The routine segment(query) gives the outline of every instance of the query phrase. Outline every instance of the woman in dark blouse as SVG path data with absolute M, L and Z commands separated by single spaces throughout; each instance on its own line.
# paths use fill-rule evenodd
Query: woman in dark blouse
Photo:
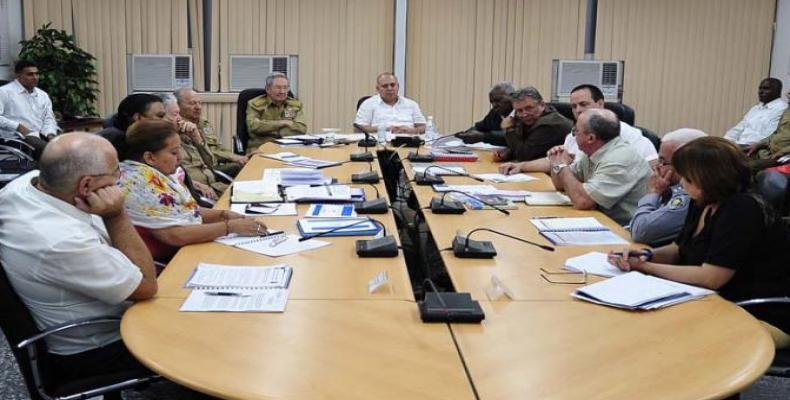
M 726 299 L 736 301 L 757 298 L 790 296 L 790 231 L 765 204 L 759 196 L 747 192 L 751 177 L 746 158 L 738 147 L 725 139 L 714 137 L 704 137 L 693 141 L 679 149 L 673 154 L 672 165 L 682 178 L 681 183 L 693 200 L 683 229 L 674 243 L 654 250 L 652 258 L 631 256 L 626 258 L 610 253 L 609 262 L 624 270 L 633 270 L 680 282 L 716 290 Z M 790 346 L 790 312 L 764 306 L 748 310 L 767 325 L 778 347 Z

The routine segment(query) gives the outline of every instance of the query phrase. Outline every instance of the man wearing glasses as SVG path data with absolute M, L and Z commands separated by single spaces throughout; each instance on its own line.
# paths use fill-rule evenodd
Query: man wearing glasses
M 39 71 L 34 62 L 26 60 L 18 60 L 15 65 L 16 79 L 0 88 L 0 137 L 9 138 L 21 138 L 35 149 L 35 158 L 38 159 L 47 141 L 56 135 L 58 127 L 54 115 L 51 101 L 47 93 L 37 87 L 39 80 Z
M 124 210 L 124 195 L 116 184 L 120 175 L 115 149 L 106 139 L 90 133 L 69 133 L 56 138 L 45 148 L 40 161 L 40 171 L 32 171 L 8 184 L 0 193 L 0 247 L 0 260 L 12 285 L 40 328 L 46 328 L 78 319 L 102 316 L 121 316 L 132 301 L 148 299 L 154 296 L 158 289 L 152 257 Z M 56 374 L 66 380 L 83 378 L 112 371 L 145 370 L 127 351 L 121 339 L 118 325 L 103 325 L 86 326 L 54 334 L 46 339 Z
M 246 112 L 246 120 L 249 136 L 247 154 L 257 151 L 259 146 L 272 140 L 289 136 L 306 133 L 307 127 L 304 119 L 303 104 L 295 98 L 289 96 L 290 86 L 287 76 L 279 72 L 272 72 L 266 79 L 265 94 L 249 100 Z
M 674 170 L 671 163 L 674 152 L 684 145 L 698 138 L 706 136 L 704 132 L 695 129 L 683 128 L 666 134 L 663 138 L 659 151 L 658 163 L 653 169 L 647 188 L 647 193 L 639 200 L 637 208 L 630 222 L 630 229 L 633 241 L 647 244 L 653 247 L 661 246 L 669 243 L 676 238 L 684 224 L 689 205 L 690 198 L 680 183 L 680 178 Z

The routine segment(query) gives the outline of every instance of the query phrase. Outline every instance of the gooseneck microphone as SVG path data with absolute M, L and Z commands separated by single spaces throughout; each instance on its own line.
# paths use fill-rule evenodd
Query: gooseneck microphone
M 471 175 L 467 173 L 461 173 L 455 170 L 438 165 L 433 164 L 429 166 L 424 170 L 422 174 L 415 174 L 415 182 L 419 185 L 426 185 L 441 184 L 445 183 L 444 179 L 438 175 L 428 174 L 428 170 L 434 168 L 443 170 L 451 172 L 450 176 L 454 176 L 467 177 L 475 180 L 480 182 L 484 182 L 484 180 L 478 177 Z
M 386 228 L 383 223 L 374 219 L 369 220 L 382 228 L 382 237 L 368 240 L 357 240 L 355 244 L 357 255 L 362 258 L 383 257 L 396 257 L 398 254 L 398 246 L 394 236 L 386 234 Z
M 370 135 L 361 125 L 354 123 L 353 126 L 364 134 L 365 138 L 357 143 L 358 146 L 364 148 L 367 153 L 367 147 L 376 147 L 378 143 L 376 139 L 371 137 Z
M 445 202 L 445 197 L 450 193 L 458 193 L 480 202 L 506 215 L 510 215 L 509 211 L 482 199 L 479 198 L 466 192 L 455 190 L 449 190 L 444 192 L 439 200 L 434 197 L 431 201 L 430 207 L 432 212 L 436 214 L 461 214 L 465 212 L 465 208 L 461 202 L 453 200 Z
M 454 133 L 452 134 L 444 135 L 433 139 L 424 141 L 417 146 L 416 152 L 409 152 L 407 159 L 411 162 L 433 162 L 435 158 L 432 154 L 419 154 L 420 149 L 422 145 L 438 141 L 445 138 L 456 136 L 459 133 Z
M 555 251 L 553 247 L 537 243 L 502 232 L 487 228 L 476 228 L 464 236 L 457 234 L 453 241 L 452 247 L 455 256 L 461 258 L 493 258 L 497 253 L 491 241 L 476 241 L 469 238 L 472 234 L 479 231 L 485 231 L 493 233 L 519 241 L 542 249 L 548 251 Z

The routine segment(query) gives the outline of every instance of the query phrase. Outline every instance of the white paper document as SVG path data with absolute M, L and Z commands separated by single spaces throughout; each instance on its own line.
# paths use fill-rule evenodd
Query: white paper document
M 466 144 L 464 146 L 470 149 L 489 151 L 497 150 L 507 148 L 504 146 L 498 146 L 483 142 L 476 142 L 478 143 Z
M 567 270 L 575 272 L 585 272 L 588 274 L 596 275 L 606 277 L 612 277 L 624 274 L 625 272 L 607 262 L 607 254 L 599 252 L 591 252 L 580 256 L 568 258 L 565 262 L 564 267 Z
M 276 183 L 259 180 L 251 181 L 236 181 L 232 183 L 231 190 L 231 203 L 269 202 L 282 201 Z
M 542 218 L 531 218 L 530 222 L 542 232 L 549 231 L 587 231 L 608 230 L 608 228 L 602 224 L 593 217 L 570 217 L 566 218 L 562 217 L 544 217 Z
M 304 217 L 315 218 L 334 218 L 357 217 L 357 213 L 355 212 L 353 204 L 311 204 Z
M 283 162 L 289 162 L 301 160 L 308 158 L 292 152 L 279 152 L 281 153 L 276 153 L 262 154 L 263 157 Z
M 293 271 L 291 267 L 285 264 L 280 264 L 268 266 L 241 266 L 199 263 L 184 287 L 189 288 L 207 290 L 250 290 L 268 288 L 288 288 Z
M 282 233 L 276 235 L 248 238 L 250 237 L 220 238 L 214 241 L 241 249 L 272 257 L 278 257 L 318 248 L 330 245 L 332 243 L 315 239 L 303 241 L 299 241 L 299 236 Z
M 351 187 L 344 185 L 324 185 L 322 186 L 292 186 L 285 189 L 285 193 L 287 201 L 308 202 L 331 201 L 352 201 Z
M 568 205 L 572 205 L 570 198 L 566 195 L 560 192 L 554 191 L 549 192 L 528 192 L 525 196 L 525 203 L 529 205 L 538 206 L 559 205 L 563 206 Z
M 650 310 L 664 307 L 700 298 L 715 293 L 714 291 L 670 281 L 652 276 L 646 275 L 636 271 L 632 271 L 622 275 L 579 288 L 572 293 L 573 297 L 598 304 L 633 310 Z
M 482 179 L 496 183 L 509 183 L 528 182 L 538 179 L 526 174 L 521 173 L 512 175 L 507 175 L 496 173 L 482 173 L 473 175 Z
M 490 185 L 457 185 L 437 184 L 433 185 L 433 189 L 437 192 L 458 191 L 475 195 L 487 195 L 492 194 L 498 190 Z
M 427 168 L 434 166 L 428 170 L 428 174 L 438 176 L 443 175 L 448 176 L 457 175 L 461 174 L 462 175 L 467 173 L 466 169 L 462 166 L 454 165 L 450 165 L 423 163 L 412 163 L 412 170 L 415 175 L 420 174 L 424 174 Z
M 199 290 L 194 290 L 187 298 L 180 309 L 183 312 L 283 312 L 285 311 L 288 298 L 288 289 L 277 288 L 254 291 L 224 292 L 219 292 Z
M 309 168 L 267 168 L 264 172 L 263 177 L 263 181 L 275 187 L 279 185 L 283 186 L 306 185 L 319 185 L 331 183 L 331 178 L 325 176 L 321 171 Z
M 561 218 L 553 217 L 544 217 L 542 218 L 531 218 L 530 221 L 538 230 L 542 235 L 555 245 L 559 246 L 574 245 L 603 245 L 628 244 L 627 241 L 616 234 L 592 217 Z

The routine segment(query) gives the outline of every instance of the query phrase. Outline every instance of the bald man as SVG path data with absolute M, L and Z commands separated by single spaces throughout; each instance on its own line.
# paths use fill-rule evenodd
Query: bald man
M 620 137 L 620 121 L 613 112 L 603 109 L 589 109 L 580 115 L 575 126 L 576 132 L 575 139 L 581 154 L 573 158 L 561 145 L 548 151 L 548 157 L 551 167 L 551 178 L 557 190 L 564 191 L 571 200 L 574 208 L 584 210 L 597 209 L 622 225 L 627 224 L 635 211 L 638 201 L 644 194 L 650 175 L 650 168 L 644 157 L 635 151 L 631 145 Z
M 0 260 L 13 287 L 30 311 L 39 328 L 44 329 L 73 320 L 101 316 L 121 316 L 131 301 L 149 299 L 157 293 L 157 284 L 152 257 L 124 211 L 124 195 L 116 185 L 119 175 L 119 164 L 115 149 L 107 140 L 97 135 L 85 133 L 69 133 L 55 138 L 43 151 L 40 161 L 40 170 L 32 171 L 11 182 L 0 193 L 0 247 Z M 118 325 L 104 324 L 68 330 L 49 336 L 47 342 L 55 373 L 64 380 L 79 379 L 113 371 L 139 370 L 141 374 L 148 373 L 127 351 L 121 339 Z

